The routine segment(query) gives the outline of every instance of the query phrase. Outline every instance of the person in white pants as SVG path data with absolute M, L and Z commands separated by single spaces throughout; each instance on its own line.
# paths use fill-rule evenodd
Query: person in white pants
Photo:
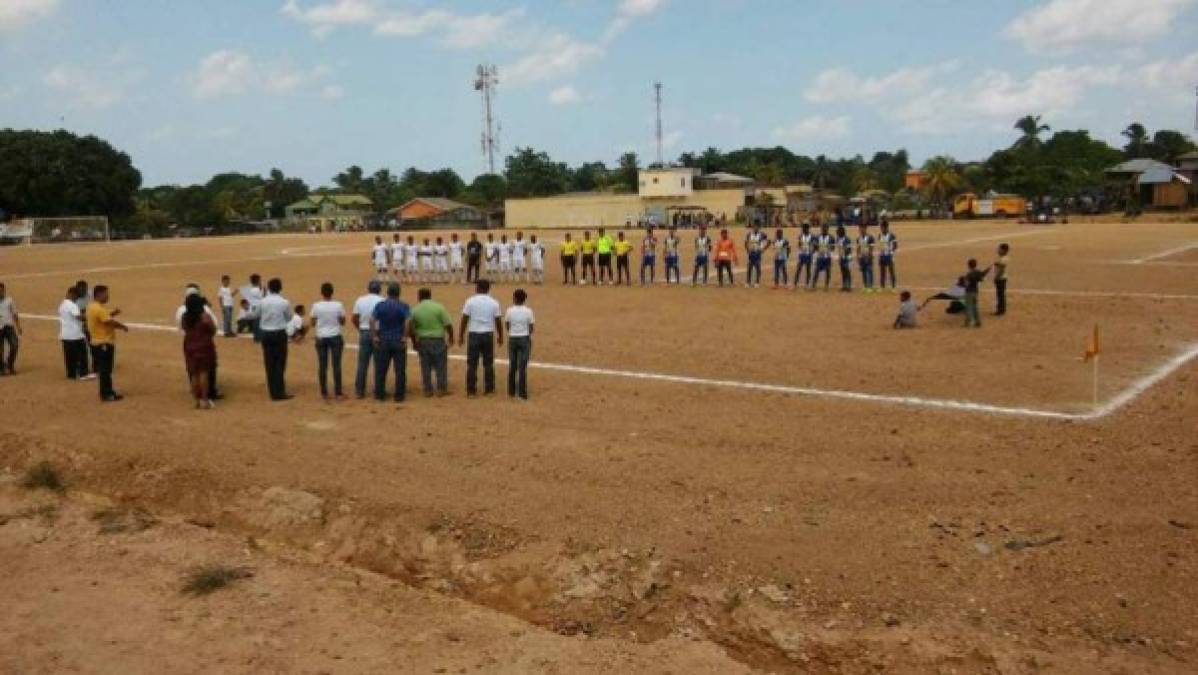
M 432 280 L 434 272 L 434 251 L 429 239 L 424 237 L 422 245 L 419 248 L 420 270 L 420 281 L 425 282 Z
M 498 247 L 498 260 L 499 264 L 498 275 L 501 280 L 510 280 L 512 276 L 512 245 L 507 239 L 506 234 L 500 236 L 501 238 Z
M 487 277 L 493 276 L 498 268 L 498 245 L 494 240 L 494 235 L 488 232 L 487 241 L 484 248 L 484 271 Z
M 537 284 L 544 284 L 544 271 L 545 249 L 543 245 L 538 240 L 536 236 L 532 234 L 529 245 L 529 254 L 531 273 L 531 280 Z
M 392 274 L 393 280 L 399 281 L 403 277 L 404 267 L 404 258 L 405 248 L 402 242 L 399 234 L 394 234 L 391 246 Z
M 523 233 L 518 231 L 512 246 L 513 277 L 516 281 L 523 277 L 525 281 L 529 281 L 526 262 L 526 243 L 523 239 Z
M 419 272 L 419 248 L 416 244 L 413 236 L 408 236 L 405 247 L 405 265 L 407 281 L 412 282 L 417 279 Z
M 381 236 L 376 236 L 374 245 L 371 254 L 371 258 L 375 273 L 376 278 L 383 280 L 387 279 L 390 263 L 390 252 L 388 247 L 384 244 Z
M 433 247 L 435 279 L 436 283 L 447 283 L 449 279 L 449 249 L 441 237 L 437 236 Z
M 464 255 L 464 248 L 457 233 L 452 233 L 449 245 L 449 254 L 450 282 L 465 282 Z

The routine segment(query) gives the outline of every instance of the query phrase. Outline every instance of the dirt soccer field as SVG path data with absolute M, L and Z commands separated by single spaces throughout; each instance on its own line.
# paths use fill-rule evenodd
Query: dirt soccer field
M 0 672 L 126 671 L 344 672 L 703 672 L 1194 672 L 1198 655 L 1198 225 L 1149 223 L 1036 226 L 989 223 L 899 223 L 898 284 L 922 298 L 953 282 L 972 255 L 988 266 L 1002 240 L 1012 245 L 1008 316 L 992 317 L 992 285 L 983 288 L 983 328 L 969 331 L 934 303 L 913 332 L 891 330 L 898 295 L 677 287 L 562 287 L 551 234 L 548 284 L 528 289 L 537 320 L 529 403 L 464 398 L 462 351 L 454 351 L 449 399 L 421 399 L 415 358 L 410 358 L 408 403 L 321 402 L 311 343 L 293 348 L 287 377 L 294 401 L 268 403 L 260 353 L 250 339 L 217 341 L 225 399 L 214 412 L 193 411 L 184 380 L 180 339 L 170 326 L 185 283 L 197 281 L 211 297 L 222 272 L 241 285 L 252 271 L 283 278 L 288 299 L 309 304 L 327 279 L 348 307 L 368 279 L 370 235 L 285 236 L 0 248 L 0 275 L 22 314 L 25 329 L 18 376 L 0 379 L 0 558 L 6 573 L 0 581 Z M 67 285 L 80 278 L 108 285 L 132 330 L 118 338 L 116 382 L 126 401 L 100 406 L 94 384 L 65 381 L 53 315 Z M 246 566 L 254 575 L 207 597 L 180 595 L 185 575 L 199 564 Z M 28 465 L 53 461 L 69 485 L 64 497 L 16 488 Z M 1082 347 L 1095 323 L 1104 336 L 1097 403 Z M 436 286 L 433 294 L 456 315 L 468 288 Z M 90 520 L 105 507 L 125 525 Z M 513 286 L 501 284 L 493 293 L 507 306 Z M 681 271 L 690 280 L 689 231 Z M 356 352 L 345 352 L 349 379 Z

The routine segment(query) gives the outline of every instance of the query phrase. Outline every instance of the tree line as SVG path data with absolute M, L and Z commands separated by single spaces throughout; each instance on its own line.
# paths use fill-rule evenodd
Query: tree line
M 570 192 L 636 192 L 642 163 L 635 152 L 622 153 L 610 167 L 601 160 L 571 166 L 531 147 L 518 147 L 506 158 L 502 174 L 481 174 L 468 184 L 451 168 L 424 171 L 413 166 L 397 175 L 385 167 L 369 173 L 353 165 L 333 176 L 330 185 L 314 188 L 276 168 L 264 176 L 234 172 L 218 174 L 203 184 L 142 187 L 140 175 L 129 156 L 94 136 L 77 136 L 65 131 L 48 132 L 0 130 L 0 218 L 13 214 L 43 216 L 108 215 L 119 230 L 162 235 L 172 227 L 224 229 L 246 221 L 282 218 L 285 207 L 312 193 L 364 194 L 380 213 L 418 196 L 448 198 L 485 208 L 501 207 L 505 198 L 553 196 Z M 763 186 L 803 183 L 847 196 L 877 190 L 892 196 L 893 208 L 944 205 L 955 193 L 995 191 L 1062 198 L 1103 191 L 1103 170 L 1125 159 L 1145 157 L 1170 162 L 1197 146 L 1185 134 L 1172 130 L 1148 131 L 1141 123 L 1132 123 L 1121 132 L 1126 144 L 1118 149 L 1082 130 L 1054 131 L 1037 116 L 1028 115 L 1014 122 L 1019 138 L 983 161 L 963 162 L 948 156 L 931 157 L 921 167 L 927 174 L 926 187 L 919 194 L 904 190 L 905 175 L 913 167 L 906 149 L 842 158 L 800 155 L 782 146 L 745 148 L 725 152 L 713 147 L 678 155 L 674 165 L 696 168 L 704 173 L 726 172 L 750 177 Z

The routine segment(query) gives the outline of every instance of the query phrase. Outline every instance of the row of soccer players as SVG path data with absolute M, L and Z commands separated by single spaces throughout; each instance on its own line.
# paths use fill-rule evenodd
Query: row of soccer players
M 793 247 L 782 229 L 777 229 L 772 240 L 756 225 L 747 233 L 743 245 L 746 254 L 745 287 L 756 287 L 761 284 L 763 259 L 772 250 L 774 289 L 790 285 L 789 264 L 793 253 L 797 256 L 793 287 L 817 288 L 822 276 L 824 290 L 830 286 L 833 259 L 838 263 L 842 291 L 851 291 L 854 262 L 860 271 L 865 292 L 874 292 L 874 259 L 876 255 L 881 289 L 889 285 L 892 291 L 896 284 L 894 259 L 898 249 L 898 239 L 884 219 L 877 236 L 870 233 L 867 225 L 860 225 L 857 238 L 850 237 L 842 225 L 832 233 L 828 224 L 821 224 L 818 232 L 812 232 L 809 224 L 803 224 Z M 631 284 L 630 255 L 634 247 L 621 230 L 614 239 L 600 229 L 598 239 L 592 239 L 588 230 L 577 242 L 568 232 L 561 246 L 563 284 L 579 283 L 578 266 L 581 261 L 581 284 Z M 707 284 L 710 266 L 714 261 L 720 286 L 733 283 L 733 265 L 741 262 L 738 250 L 725 228 L 714 242 L 702 226 L 694 242 L 694 263 L 691 285 Z M 675 228 L 669 228 L 661 241 L 650 228 L 640 242 L 640 284 L 655 283 L 658 250 L 664 255 L 665 283 L 681 283 L 679 255 L 681 242 Z M 616 260 L 613 274 L 612 257 Z
M 511 242 L 504 233 L 497 242 L 493 234 L 488 234 L 486 243 L 479 241 L 477 233 L 472 233 L 468 242 L 461 242 L 457 233 L 451 234 L 448 242 L 438 235 L 435 239 L 426 238 L 417 246 L 414 236 L 408 236 L 405 243 L 398 234 L 393 235 L 393 243 L 388 245 L 377 235 L 370 256 L 377 278 L 427 283 L 470 283 L 478 280 L 484 271 L 489 277 L 499 281 L 522 281 L 540 284 L 544 281 L 545 249 L 534 234 L 527 242 L 519 231 Z

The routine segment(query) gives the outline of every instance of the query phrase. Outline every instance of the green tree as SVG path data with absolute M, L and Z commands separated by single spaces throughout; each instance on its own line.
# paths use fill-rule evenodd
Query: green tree
M 582 164 L 572 173 L 572 189 L 576 191 L 602 191 L 607 189 L 610 183 L 609 171 L 603 162 L 586 162 Z
M 501 206 L 507 195 L 507 180 L 500 174 L 482 174 L 477 176 L 461 195 L 462 200 L 480 207 L 492 207 Z
M 1190 152 L 1198 148 L 1192 140 L 1180 132 L 1172 130 L 1158 130 L 1153 135 L 1150 147 L 1150 155 L 1159 160 L 1174 163 L 1180 155 Z
M 570 175 L 568 167 L 564 163 L 554 162 L 546 152 L 538 152 L 530 147 L 517 147 L 514 153 L 505 159 L 505 176 L 507 180 L 508 194 L 513 197 L 528 197 L 561 194 L 569 189 Z
M 309 194 L 309 188 L 303 180 L 298 178 L 288 178 L 280 169 L 272 168 L 268 179 L 263 187 L 263 202 L 270 202 L 270 218 L 282 218 L 285 214 L 285 207 L 303 199 Z
M 334 183 L 341 192 L 348 194 L 359 194 L 363 192 L 364 174 L 362 168 L 356 165 L 352 165 L 345 170 L 337 174 L 333 179 Z
M 1041 124 L 1041 116 L 1037 115 L 1026 115 L 1015 122 L 1014 128 L 1020 131 L 1023 135 L 1016 141 L 1016 145 L 1022 147 L 1036 147 L 1040 145 L 1041 141 L 1039 135 L 1050 130 L 1049 126 L 1045 124 Z
M 938 206 L 945 207 L 961 185 L 961 178 L 956 169 L 956 162 L 953 158 L 946 156 L 936 156 L 927 160 L 923 166 L 923 170 L 927 175 L 924 190 L 930 203 Z
M 1133 122 L 1124 130 L 1120 133 L 1128 140 L 1123 149 L 1125 156 L 1129 159 L 1146 157 L 1148 149 L 1149 139 L 1146 128 L 1141 124 L 1137 122 Z
M 615 183 L 618 186 L 630 192 L 637 192 L 639 185 L 639 158 L 635 152 L 626 152 L 619 157 Z
M 0 209 L 12 214 L 47 217 L 81 215 L 105 215 L 115 219 L 135 212 L 134 196 L 141 184 L 141 175 L 133 166 L 128 155 L 118 151 L 106 142 L 94 136 L 80 137 L 65 131 L 51 132 L 0 130 Z

